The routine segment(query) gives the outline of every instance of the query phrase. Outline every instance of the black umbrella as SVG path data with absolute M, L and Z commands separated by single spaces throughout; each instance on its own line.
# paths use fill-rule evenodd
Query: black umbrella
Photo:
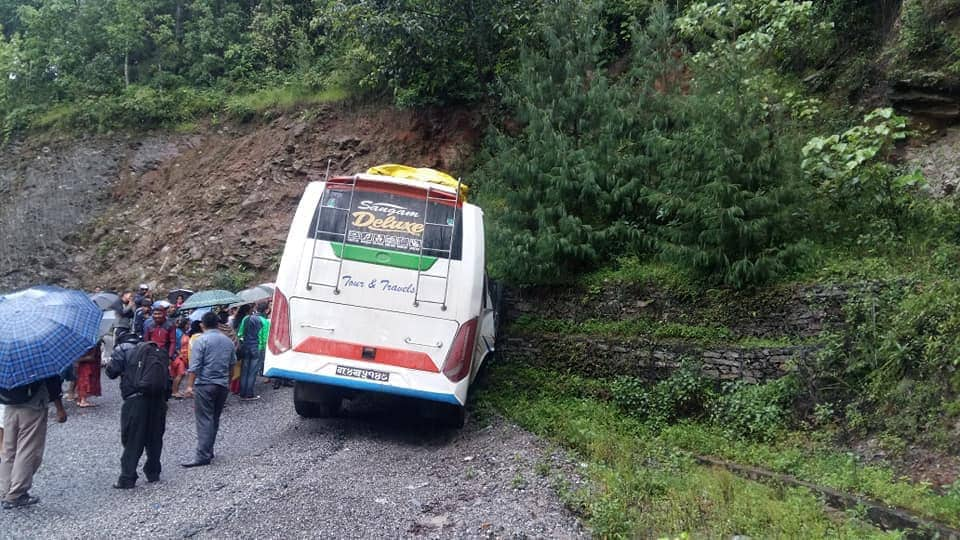
M 111 292 L 97 292 L 89 295 L 90 298 L 102 311 L 113 310 L 121 307 L 120 297 L 116 294 Z
M 187 289 L 174 289 L 168 293 L 167 298 L 170 303 L 175 305 L 177 297 L 182 295 L 185 301 L 195 292 Z

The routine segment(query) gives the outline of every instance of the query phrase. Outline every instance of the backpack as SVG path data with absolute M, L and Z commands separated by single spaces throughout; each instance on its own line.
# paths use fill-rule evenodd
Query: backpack
M 9 389 L 4 389 L 0 388 L 0 404 L 9 405 L 18 405 L 26 403 L 39 391 L 43 381 L 35 381 L 35 382 Z
M 142 342 L 131 352 L 130 361 L 136 369 L 133 380 L 133 385 L 136 390 L 146 395 L 158 396 L 163 394 L 168 389 L 169 369 L 170 360 L 168 354 L 153 342 Z

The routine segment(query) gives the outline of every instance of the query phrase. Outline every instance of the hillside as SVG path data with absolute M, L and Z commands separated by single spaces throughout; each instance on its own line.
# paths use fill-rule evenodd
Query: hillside
M 437 168 L 465 178 L 485 215 L 487 272 L 507 285 L 499 347 L 503 361 L 493 363 L 469 406 L 475 419 L 497 414 L 576 454 L 587 481 L 574 490 L 556 478 L 556 491 L 599 537 L 884 537 L 931 520 L 960 531 L 960 49 L 959 0 L 676 1 L 618 0 L 595 2 L 288 0 L 264 3 L 27 0 L 0 3 L 0 74 L 0 136 L 0 293 L 37 283 L 120 290 L 143 282 L 160 291 L 177 287 L 238 289 L 273 278 L 293 211 L 307 182 L 388 162 Z M 719 459 L 792 477 L 910 513 L 919 520 L 906 525 L 878 525 L 857 501 L 843 514 L 823 509 L 822 491 L 761 485 L 707 465 Z
M 401 111 L 388 107 L 327 106 L 284 114 L 271 120 L 238 125 L 207 125 L 191 133 L 137 133 L 23 142 L 5 150 L 0 157 L 0 290 L 10 290 L 48 281 L 83 288 L 125 289 L 144 281 L 161 290 L 178 287 L 204 288 L 218 279 L 272 280 L 293 212 L 306 182 L 323 178 L 329 160 L 331 174 L 354 174 L 379 163 L 400 162 L 460 172 L 477 144 L 481 131 L 476 115 L 459 110 Z

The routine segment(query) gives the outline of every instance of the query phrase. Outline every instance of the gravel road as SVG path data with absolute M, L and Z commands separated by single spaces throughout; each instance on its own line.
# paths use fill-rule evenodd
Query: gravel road
M 257 386 L 263 400 L 242 403 L 231 395 L 223 417 L 212 466 L 184 470 L 178 464 L 192 457 L 195 435 L 191 400 L 170 401 L 160 483 L 146 484 L 142 478 L 135 490 L 121 491 L 110 488 L 119 473 L 119 395 L 116 382 L 103 379 L 104 393 L 95 408 L 79 409 L 68 403 L 68 423 L 49 425 L 46 454 L 31 491 L 42 499 L 38 506 L 0 511 L 0 538 L 392 538 L 405 537 L 454 538 L 580 538 L 589 534 L 563 506 L 553 487 L 558 474 L 577 484 L 576 467 L 561 453 L 500 418 L 471 422 L 461 431 L 422 426 L 409 403 L 388 398 L 362 399 L 350 404 L 341 419 L 303 420 L 293 412 L 291 388 L 274 390 L 264 383 Z

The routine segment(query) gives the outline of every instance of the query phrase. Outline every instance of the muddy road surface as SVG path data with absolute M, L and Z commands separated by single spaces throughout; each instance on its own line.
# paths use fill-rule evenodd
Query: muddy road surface
M 501 419 L 468 419 L 468 425 L 460 431 L 424 425 L 408 402 L 380 398 L 349 401 L 342 418 L 306 421 L 293 412 L 291 387 L 277 390 L 259 382 L 260 401 L 242 402 L 231 394 L 223 418 L 212 465 L 186 470 L 178 464 L 191 459 L 196 437 L 191 400 L 170 401 L 160 483 L 147 484 L 142 477 L 134 490 L 116 490 L 111 487 L 119 472 L 119 395 L 116 382 L 103 378 L 104 397 L 92 398 L 98 407 L 81 409 L 68 402 L 68 423 L 58 424 L 50 420 L 45 458 L 30 493 L 42 499 L 37 506 L 0 511 L 0 538 L 411 538 L 577 538 L 589 535 L 561 503 L 554 487 L 559 478 L 576 483 L 576 468 L 568 459 L 536 438 Z

